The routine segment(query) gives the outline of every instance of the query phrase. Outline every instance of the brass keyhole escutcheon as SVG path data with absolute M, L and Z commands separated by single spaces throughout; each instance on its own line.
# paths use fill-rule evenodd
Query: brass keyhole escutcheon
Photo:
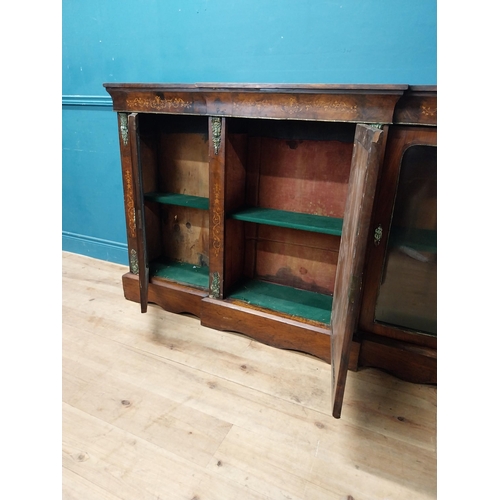
M 383 229 L 381 224 L 379 224 L 376 228 L 374 234 L 374 245 L 377 246 L 379 245 L 382 238 L 383 233 Z

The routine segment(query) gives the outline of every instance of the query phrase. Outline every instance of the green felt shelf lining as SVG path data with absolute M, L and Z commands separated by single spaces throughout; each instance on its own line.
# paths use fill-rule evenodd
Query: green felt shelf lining
M 250 222 L 302 230 L 321 233 L 340 236 L 342 232 L 343 219 L 329 217 L 295 212 L 255 207 L 250 207 L 234 213 L 229 218 Z
M 331 296 L 309 291 L 302 290 L 259 280 L 249 280 L 241 285 L 230 294 L 228 298 L 243 301 L 251 305 L 264 308 L 283 313 L 296 317 L 315 321 L 326 324 L 330 324 L 330 320 L 333 298 Z
M 176 282 L 204 289 L 208 289 L 209 281 L 209 271 L 207 266 L 196 266 L 188 263 L 159 260 L 150 263 L 150 276 L 153 277 L 164 278 Z
M 151 201 L 164 204 L 188 207 L 205 210 L 209 210 L 209 199 L 204 197 L 174 193 L 167 193 L 151 192 L 144 195 L 144 199 Z

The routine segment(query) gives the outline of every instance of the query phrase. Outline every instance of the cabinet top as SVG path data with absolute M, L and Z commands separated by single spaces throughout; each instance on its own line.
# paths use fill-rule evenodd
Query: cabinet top
M 393 123 L 394 110 L 401 97 L 407 94 L 431 94 L 436 92 L 436 86 L 419 86 L 411 87 L 405 84 L 269 84 L 243 83 L 194 83 L 190 84 L 170 83 L 104 83 L 103 85 L 112 98 L 114 111 L 122 112 L 184 114 L 252 118 L 286 119 L 378 123 Z
M 383 92 L 404 91 L 410 87 L 405 84 L 269 84 L 247 83 L 217 83 L 203 82 L 201 83 L 184 84 L 178 83 L 104 83 L 103 85 L 106 89 L 141 90 L 164 90 L 168 91 L 177 90 L 192 91 L 190 92 L 222 91 L 231 92 L 238 91 L 263 91 L 286 92 L 338 92 Z

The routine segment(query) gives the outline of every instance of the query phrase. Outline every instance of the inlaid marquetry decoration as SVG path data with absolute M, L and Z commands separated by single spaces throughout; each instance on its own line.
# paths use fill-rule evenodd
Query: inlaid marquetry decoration
M 135 212 L 131 171 L 128 169 L 124 169 L 124 190 L 125 200 L 126 218 L 130 236 L 134 238 L 136 237 L 136 227 Z
M 216 256 L 218 256 L 222 245 L 221 234 L 222 207 L 220 195 L 220 185 L 216 182 L 214 189 L 213 220 L 212 218 L 213 226 L 212 228 L 213 232 L 213 241 L 212 245 Z
M 119 117 L 120 129 L 120 133 L 123 144 L 126 146 L 128 145 L 128 114 L 126 113 L 118 113 Z
M 191 102 L 187 102 L 183 99 L 179 97 L 173 97 L 167 98 L 157 95 L 153 98 L 149 97 L 135 97 L 127 98 L 127 107 L 134 109 L 141 109 L 163 111 L 171 109 L 182 110 L 193 106 Z
M 218 272 L 214 272 L 212 273 L 211 274 L 211 278 L 210 293 L 211 297 L 219 298 L 220 294 L 220 276 Z
M 137 253 L 135 249 L 131 249 L 130 252 L 130 268 L 132 273 L 136 275 L 140 274 L 139 273 L 139 266 Z
M 298 100 L 295 96 L 289 98 L 289 102 L 286 105 L 285 109 L 292 114 L 317 109 L 321 109 L 325 111 L 335 110 L 344 112 L 355 113 L 358 107 L 357 104 L 346 101 L 333 98 L 325 99 L 321 97 L 317 98 L 316 97 Z
M 236 112 L 250 108 L 257 113 L 265 113 L 274 108 L 279 108 L 281 114 L 294 116 L 301 113 L 313 113 L 322 112 L 327 113 L 333 111 L 353 117 L 357 115 L 358 111 L 358 105 L 356 99 L 352 97 L 339 98 L 334 96 L 320 96 L 306 95 L 302 94 L 299 99 L 297 96 L 290 96 L 286 97 L 282 96 L 278 99 L 265 96 L 260 96 L 258 100 L 250 98 L 241 98 L 240 101 L 234 101 L 232 104 Z
M 435 106 L 430 106 L 422 105 L 420 108 L 422 115 L 428 117 L 433 117 L 437 115 L 437 110 Z
M 221 141 L 221 129 L 222 125 L 220 117 L 212 117 L 211 121 L 212 127 L 212 137 L 215 155 L 218 155 L 220 147 Z

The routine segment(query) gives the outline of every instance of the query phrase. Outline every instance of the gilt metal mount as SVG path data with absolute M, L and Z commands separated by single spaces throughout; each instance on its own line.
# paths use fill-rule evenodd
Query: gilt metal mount
M 212 137 L 215 154 L 216 155 L 218 155 L 220 147 L 221 141 L 221 117 L 212 117 L 211 123 L 212 125 Z
M 126 146 L 128 145 L 128 113 L 124 113 L 120 112 L 122 113 L 118 113 L 119 117 L 120 127 L 120 132 L 123 144 Z
M 135 249 L 131 249 L 130 254 L 130 268 L 132 273 L 136 275 L 140 274 L 139 273 L 139 268 L 138 257 L 137 253 Z
M 210 290 L 210 296 L 212 297 L 219 298 L 220 296 L 220 276 L 218 272 L 213 272 L 211 277 L 212 277 L 211 281 Z

